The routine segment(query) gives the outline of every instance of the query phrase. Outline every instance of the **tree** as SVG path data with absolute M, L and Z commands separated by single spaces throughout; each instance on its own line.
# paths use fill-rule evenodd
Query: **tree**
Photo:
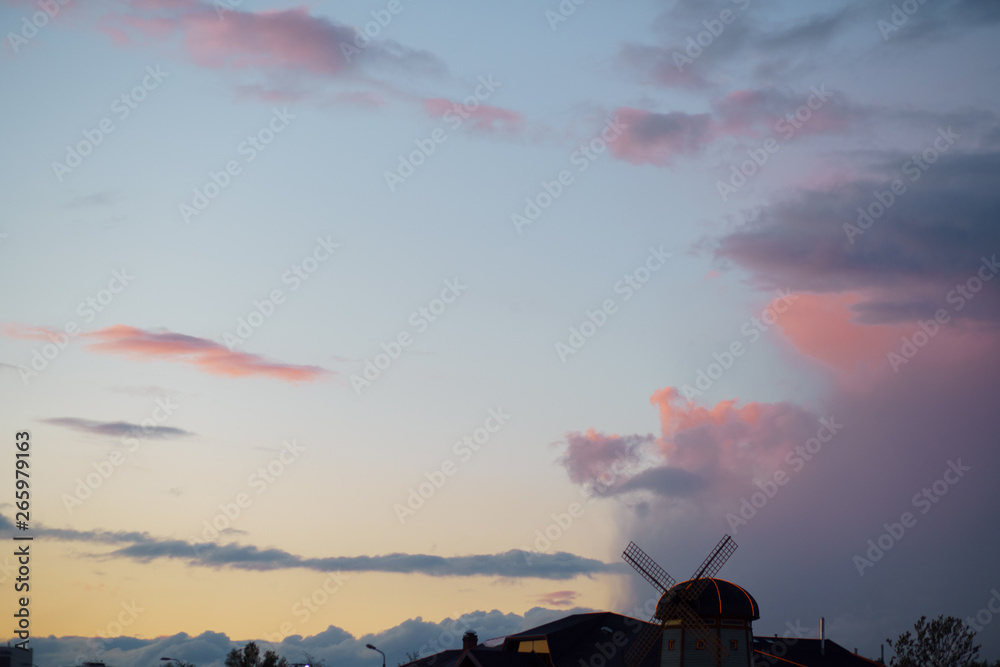
M 888 644 L 894 649 L 895 655 L 890 662 L 891 667 L 991 667 L 987 661 L 978 662 L 979 645 L 973 645 L 974 631 L 958 618 L 941 616 L 928 622 L 924 615 L 914 625 L 915 637 L 908 631 L 900 635 L 895 641 L 887 639 Z M 1000 662 L 994 664 L 1000 666 Z
M 289 663 L 284 657 L 280 657 L 275 651 L 268 649 L 261 657 L 260 650 L 254 642 L 249 642 L 241 649 L 232 649 L 227 656 L 225 660 L 225 667 L 289 667 Z
M 419 651 L 406 651 L 406 660 L 398 663 L 396 667 L 401 667 L 405 665 L 415 661 L 419 659 Z
M 305 655 L 305 664 L 311 667 L 327 667 L 325 660 L 316 658 L 307 652 Z

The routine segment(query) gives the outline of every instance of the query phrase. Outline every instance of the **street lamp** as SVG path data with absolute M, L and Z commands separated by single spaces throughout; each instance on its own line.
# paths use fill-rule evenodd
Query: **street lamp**
M 163 661 L 168 661 L 181 662 L 178 659 L 169 657 L 161 657 L 160 660 Z
M 385 667 L 385 654 L 380 650 L 373 645 L 371 644 L 366 644 L 366 647 L 379 653 L 382 655 L 382 667 Z

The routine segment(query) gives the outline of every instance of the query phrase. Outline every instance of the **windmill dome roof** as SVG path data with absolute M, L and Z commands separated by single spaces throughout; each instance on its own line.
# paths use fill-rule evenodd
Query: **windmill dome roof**
M 657 606 L 656 617 L 660 619 L 673 598 L 682 594 L 697 581 L 708 581 L 690 604 L 694 612 L 704 618 L 728 617 L 749 620 L 759 620 L 759 608 L 755 599 L 742 587 L 722 579 L 709 578 L 700 580 L 690 580 L 676 584 L 662 596 Z

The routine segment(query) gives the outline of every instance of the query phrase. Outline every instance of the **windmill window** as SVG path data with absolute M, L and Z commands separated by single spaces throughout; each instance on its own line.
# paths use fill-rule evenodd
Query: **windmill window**
M 705 649 L 705 642 L 706 641 L 698 639 L 700 640 L 696 640 L 696 649 L 702 650 Z
M 670 639 L 672 640 L 668 640 L 668 650 L 675 650 L 675 640 Z
M 734 651 L 738 650 L 738 640 L 734 639 L 730 640 L 730 649 Z

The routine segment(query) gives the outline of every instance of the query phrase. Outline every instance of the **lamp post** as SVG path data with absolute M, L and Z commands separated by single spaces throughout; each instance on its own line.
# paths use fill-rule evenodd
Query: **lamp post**
M 371 644 L 366 644 L 366 647 L 379 653 L 382 655 L 382 667 L 385 667 L 386 664 L 385 659 L 385 654 L 380 650 L 373 645 Z
M 161 657 L 160 660 L 163 661 L 172 661 L 176 663 L 180 664 L 181 661 L 175 658 L 167 657 Z

